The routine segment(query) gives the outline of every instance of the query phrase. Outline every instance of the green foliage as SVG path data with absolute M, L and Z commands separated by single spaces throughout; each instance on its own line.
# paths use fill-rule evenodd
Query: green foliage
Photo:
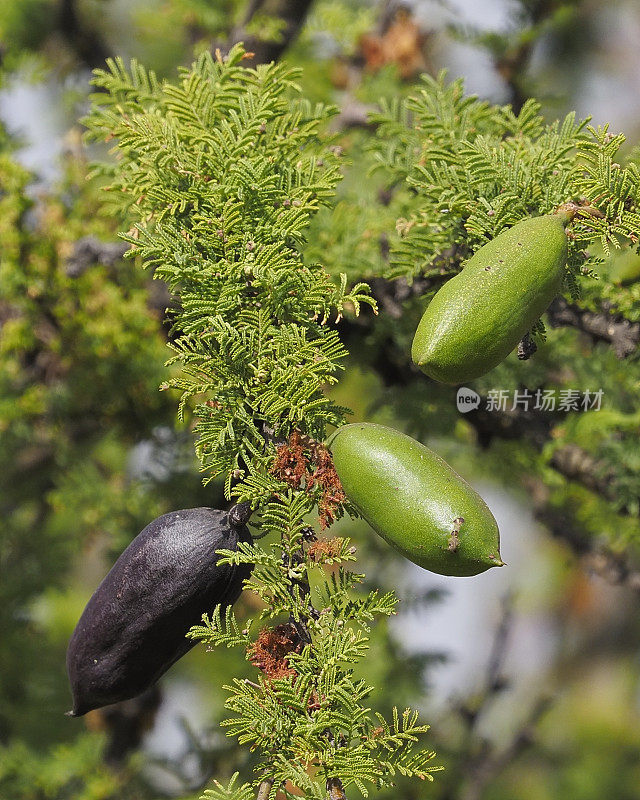
M 26 51 L 35 50 L 41 46 L 54 25 L 55 19 L 55 3 L 51 0 L 26 0 L 20 3 L 16 3 L 11 0 L 0 0 L 0 38 L 4 44 L 9 44 L 9 61 L 18 64 Z
M 444 269 L 456 271 L 461 262 L 500 231 L 527 217 L 552 213 L 561 205 L 570 201 L 580 205 L 570 233 L 568 286 L 576 292 L 576 276 L 589 273 L 598 262 L 583 251 L 588 242 L 600 240 L 607 253 L 610 242 L 617 248 L 622 237 L 635 239 L 639 226 L 640 173 L 633 162 L 623 167 L 615 160 L 625 137 L 611 135 L 606 128 L 594 129 L 570 113 L 561 122 L 545 123 L 536 100 L 528 100 L 516 116 L 509 106 L 495 106 L 465 94 L 461 79 L 447 84 L 443 73 L 437 80 L 425 75 L 422 89 L 404 102 L 384 102 L 380 113 L 371 117 L 378 126 L 378 138 L 372 146 L 376 168 L 383 170 L 389 184 L 405 184 L 411 196 L 411 214 L 397 223 L 400 237 L 393 242 L 390 274 L 410 277 L 421 274 L 432 275 Z
M 255 792 L 252 786 L 246 783 L 237 786 L 239 774 L 235 772 L 225 787 L 224 785 L 214 780 L 214 788 L 206 790 L 202 796 L 201 800 L 253 800 Z
M 373 179 L 381 180 L 384 192 L 367 182 L 368 209 L 363 208 L 362 193 L 346 196 L 330 220 L 313 232 L 312 251 L 322 251 L 330 264 L 344 263 L 352 278 L 427 278 L 423 297 L 409 302 L 395 301 L 401 317 L 381 318 L 373 330 L 356 339 L 360 364 L 382 372 L 391 385 L 378 402 L 392 407 L 418 437 L 442 435 L 456 439 L 465 464 L 470 456 L 468 443 L 477 431 L 455 412 L 455 391 L 408 376 L 404 360 L 425 302 L 486 241 L 523 218 L 548 213 L 569 200 L 578 211 L 569 229 L 570 256 L 565 285 L 577 308 L 639 320 L 638 281 L 616 278 L 615 255 L 637 260 L 639 175 L 633 151 L 624 161 L 621 152 L 625 137 L 577 121 L 572 113 L 550 125 L 540 115 L 540 104 L 530 99 L 516 116 L 509 106 L 497 106 L 464 94 L 462 82 L 424 76 L 407 100 L 389 97 L 372 117 L 376 129 L 368 136 Z M 578 411 L 552 423 L 548 434 L 552 447 L 530 448 L 526 429 L 518 446 L 500 442 L 499 424 L 481 463 L 510 484 L 527 483 L 535 476 L 552 491 L 548 502 L 555 511 L 566 510 L 584 536 L 616 548 L 637 548 L 637 504 L 640 488 L 631 435 L 603 417 L 599 438 L 578 437 L 573 421 L 586 415 Z M 500 389 L 509 395 L 508 413 L 516 390 L 543 388 L 555 392 L 604 390 L 603 407 L 614 414 L 633 415 L 638 384 L 637 352 L 620 362 L 608 344 L 594 342 L 570 330 L 547 330 L 545 343 L 542 319 L 535 327 L 540 350 L 529 361 L 519 362 L 514 354 L 472 386 L 483 395 Z M 566 479 L 553 466 L 553 452 L 565 444 L 578 444 L 598 459 L 597 475 L 590 490 Z M 386 236 L 382 227 L 395 223 L 396 236 Z M 344 261 L 352 251 L 352 265 Z
M 321 0 L 313 4 L 306 26 L 302 34 L 303 40 L 306 45 L 330 37 L 333 43 L 340 48 L 341 54 L 351 54 L 355 51 L 360 37 L 374 29 L 376 24 L 376 7 L 372 4 L 359 2 L 359 0 L 349 0 L 345 3 L 338 0 Z
M 271 554 L 254 545 L 241 545 L 237 553 L 221 551 L 222 563 L 256 563 L 255 572 L 246 585 L 260 595 L 266 605 L 259 618 L 288 617 L 289 649 L 281 650 L 271 644 L 269 629 L 262 629 L 254 639 L 252 621 L 239 624 L 232 609 L 226 609 L 224 620 L 219 607 L 188 635 L 210 646 L 243 647 L 261 669 L 256 682 L 236 679 L 226 689 L 231 693 L 225 706 L 235 715 L 222 723 L 238 741 L 260 751 L 262 759 L 255 768 L 265 778 L 273 779 L 277 786 L 289 781 L 303 790 L 308 797 L 324 798 L 326 780 L 338 776 L 346 789 L 353 783 L 366 796 L 368 783 L 378 787 L 392 784 L 396 774 L 431 779 L 433 752 L 413 749 L 419 737 L 428 727 L 417 723 L 417 713 L 407 710 L 401 715 L 394 709 L 391 723 L 364 706 L 372 687 L 353 675 L 353 667 L 368 654 L 368 634 L 373 617 L 394 615 L 397 601 L 392 592 L 380 596 L 376 590 L 355 598 L 351 591 L 364 577 L 344 569 L 344 564 L 355 559 L 354 550 L 348 541 L 337 542 L 328 559 L 318 558 L 310 548 L 305 555 L 301 545 L 300 499 L 291 494 L 281 499 L 280 538 L 271 544 Z M 310 604 L 308 585 L 315 582 L 315 597 L 320 601 L 317 610 Z M 326 575 L 323 565 L 329 561 L 338 567 Z M 271 657 L 267 669 L 261 659 Z
M 189 634 L 211 646 L 242 647 L 260 671 L 256 682 L 234 678 L 225 707 L 234 715 L 222 723 L 240 743 L 261 754 L 255 771 L 281 785 L 299 786 L 307 796 L 323 798 L 328 778 L 367 792 L 366 784 L 389 785 L 396 775 L 429 778 L 433 753 L 413 749 L 425 729 L 410 710 L 386 723 L 363 706 L 371 688 L 352 671 L 368 650 L 367 630 L 374 616 L 394 614 L 396 600 L 391 593 L 352 597 L 352 589 L 363 577 L 344 568 L 355 556 L 348 541 L 333 539 L 318 542 L 305 520 L 317 504 L 325 524 L 342 511 L 321 441 L 327 424 L 340 425 L 345 410 L 328 400 L 323 387 L 332 384 L 346 352 L 327 321 L 335 313 L 337 322 L 347 307 L 357 314 L 363 301 L 375 307 L 363 283 L 348 291 L 346 275 L 334 282 L 319 264 L 306 262 L 301 251 L 311 216 L 330 201 L 339 178 L 339 149 L 329 147 L 320 132 L 332 109 L 310 106 L 296 96 L 295 71 L 283 66 L 242 67 L 243 49 L 236 46 L 222 62 L 205 53 L 177 85 L 163 82 L 134 63 L 129 73 L 120 61 L 110 63 L 108 72 L 98 72 L 94 82 L 108 93 L 98 95 L 87 123 L 94 137 L 117 140 L 118 162 L 100 169 L 110 177 L 108 208 L 136 223 L 125 237 L 142 264 L 167 282 L 176 299 L 171 310 L 173 363 L 182 365 L 182 373 L 167 384 L 182 391 L 181 415 L 194 397 L 203 398 L 194 410 L 198 454 L 204 471 L 225 476 L 227 495 L 252 503 L 259 513 L 256 524 L 261 533 L 275 537 L 267 549 L 256 543 L 219 553 L 223 562 L 255 564 L 246 585 L 263 601 L 260 620 L 289 620 L 254 633 L 251 621 L 241 626 L 233 611 L 217 609 Z M 213 796 L 245 797 L 246 786 L 213 789 Z M 311 601 L 312 574 L 321 572 L 315 596 L 324 604 L 318 610 Z M 301 470 L 295 479 L 275 460 L 277 454 Z M 325 568 L 337 571 L 323 578 Z
M 476 227 L 458 224 L 441 210 L 414 153 L 365 179 L 363 149 L 373 132 L 348 130 L 337 139 L 354 165 L 339 187 L 331 170 L 347 161 L 318 136 L 328 112 L 307 108 L 292 85 L 282 91 L 266 125 L 272 140 L 255 136 L 257 106 L 241 111 L 245 96 L 264 101 L 280 72 L 249 73 L 237 65 L 206 125 L 189 122 L 184 97 L 201 110 L 224 68 L 214 63 L 204 83 L 184 71 L 182 85 L 161 84 L 139 68 L 121 78 L 117 105 L 103 92 L 103 138 L 120 129 L 130 151 L 121 154 L 112 179 L 131 169 L 105 210 L 113 216 L 126 216 L 132 246 L 146 249 L 154 272 L 165 269 L 174 290 L 171 343 L 176 357 L 170 374 L 190 413 L 200 389 L 213 405 L 224 387 L 229 406 L 195 408 L 211 438 L 199 453 L 209 474 L 221 466 L 228 476 L 227 491 L 258 506 L 253 521 L 268 538 L 227 557 L 257 562 L 251 585 L 264 604 L 227 615 L 214 614 L 192 633 L 207 644 L 231 648 L 213 655 L 215 673 L 248 674 L 237 658 L 261 636 L 260 625 L 293 620 L 312 629 L 312 644 L 288 658 L 304 674 L 306 658 L 335 657 L 327 628 L 356 659 L 367 637 L 372 641 L 367 660 L 337 663 L 330 707 L 303 708 L 302 678 L 257 683 L 281 698 L 279 724 L 320 739 L 318 758 L 369 786 L 394 779 L 397 787 L 377 789 L 378 797 L 422 797 L 423 785 L 402 778 L 402 716 L 392 706 L 416 702 L 428 657 L 409 656 L 394 642 L 387 623 L 396 599 L 376 591 L 375 583 L 405 587 L 404 573 L 385 545 L 362 536 L 357 570 L 368 572 L 362 583 L 346 568 L 355 557 L 348 537 L 311 556 L 306 527 L 322 494 L 315 487 L 291 487 L 269 472 L 276 446 L 309 417 L 318 432 L 348 404 L 365 411 L 375 402 L 420 436 L 438 436 L 468 475 L 475 468 L 509 485 L 544 486 L 550 508 L 569 514 L 583 534 L 627 554 L 637 543 L 638 469 L 636 459 L 637 360 L 619 361 L 605 343 L 594 344 L 573 330 L 551 330 L 534 358 L 521 364 L 513 357 L 473 386 L 483 393 L 498 387 L 604 388 L 607 413 L 571 414 L 551 426 L 552 445 L 539 452 L 525 439 L 492 442 L 487 450 L 475 450 L 473 428 L 455 412 L 455 392 L 420 380 L 386 388 L 350 378 L 360 370 L 401 377 L 422 300 L 405 302 L 400 320 L 382 315 L 374 327 L 348 325 L 351 364 L 321 321 L 334 298 L 330 321 L 339 308 L 340 272 L 351 282 L 382 276 L 427 274 L 443 281 L 495 230 L 508 202 L 501 205 L 491 176 L 531 203 L 513 216 L 539 214 L 554 175 L 536 173 L 534 156 L 577 169 L 577 144 L 556 153 L 533 128 L 516 135 L 493 106 L 478 114 L 481 133 L 447 120 L 455 164 L 439 165 L 440 192 L 450 191 L 449 173 L 461 180 L 466 158 L 478 182 L 450 195 Z M 90 232 L 106 239 L 113 235 L 113 221 L 98 218 L 94 195 L 75 185 L 62 189 L 63 203 L 44 196 L 34 205 L 25 172 L 4 158 L 0 174 L 2 277 L 0 380 L 0 506 L 5 520 L 0 548 L 1 584 L 0 795 L 15 798 L 144 798 L 150 790 L 130 784 L 128 771 L 117 778 L 100 766 L 102 739 L 91 735 L 61 749 L 50 744 L 73 735 L 57 714 L 66 708 L 63 631 L 53 638 L 38 611 L 46 604 L 41 591 L 68 578 L 72 556 L 90 545 L 120 547 L 150 519 L 169 508 L 218 503 L 191 475 L 172 476 L 158 489 L 125 477 L 131 444 L 174 419 L 171 397 L 156 394 L 166 351 L 158 319 L 148 309 L 143 274 L 118 264 L 111 270 L 95 264 L 80 281 L 65 275 L 65 258 L 74 240 Z M 588 691 L 591 674 L 569 712 L 555 717 L 542 745 L 519 759 L 485 791 L 488 797 L 636 797 L 634 688 L 622 700 Z M 591 194 L 613 187 L 610 197 L 594 201 L 607 218 L 578 218 L 573 266 L 586 308 L 613 309 L 636 321 L 640 314 L 638 283 L 620 285 L 598 262 L 605 254 L 592 237 L 629 233 L 629 205 L 621 197 L 637 185 L 633 169 L 615 170 L 617 139 L 573 125 L 581 150 Z M 243 10 L 238 2 L 144 0 L 126 14 L 121 3 L 79 1 L 81 11 L 100 9 L 98 24 L 121 52 L 136 53 L 165 74 L 190 46 L 209 49 L 212 38 L 224 38 Z M 326 31 L 350 54 L 359 34 L 373 28 L 371 9 L 330 0 L 315 5 L 308 31 L 291 52 L 307 73 L 290 76 L 310 96 L 328 102 L 337 94 L 329 79 L 331 61 L 318 58 Z M 550 21 L 483 39 L 496 57 L 510 59 L 514 51 L 571 20 L 573 64 L 563 66 L 563 79 L 574 88 L 593 65 L 585 30 L 595 17 L 590 6 L 561 1 Z M 49 0 L 7 1 L 0 8 L 6 64 L 19 63 L 22 48 L 47 47 L 41 58 L 59 67 L 60 47 Z M 549 465 L 555 449 L 573 443 L 592 453 L 613 490 L 610 500 L 563 478 Z M 389 70 L 347 90 L 364 103 L 411 92 Z M 270 772 L 324 796 L 322 774 L 275 755 Z M 368 743 L 340 749 L 313 728 L 315 714 L 334 715 L 336 733 L 365 730 Z M 457 741 L 446 781 L 438 780 L 428 792 L 436 798 L 460 792 L 467 751 Z M 380 688 L 356 708 L 334 691 L 350 671 Z M 238 763 L 248 770 L 255 762 L 215 742 L 205 757 L 225 779 Z M 253 783 L 213 783 L 205 798 L 248 800 L 256 795 Z M 331 405 L 317 389 L 348 364 L 350 373 Z M 255 714 L 231 688 L 240 736 Z M 297 114 L 319 127 L 284 136 L 284 117 Z M 517 155 L 520 173 L 503 164 L 501 130 Z M 303 194 L 311 189 L 313 155 L 322 197 L 313 208 Z M 385 712 L 386 723 L 369 712 L 352 724 L 345 712 L 359 713 L 370 703 Z M 611 650 L 638 640 L 610 626 Z M 264 365 L 277 365 L 278 390 L 262 369 L 255 369 L 256 352 Z M 41 440 L 53 455 L 44 464 L 31 461 Z M 603 698 L 607 718 L 593 714 L 586 698 Z M 623 683 L 612 669 L 615 653 L 602 667 L 616 688 Z M 422 148 L 422 137 L 399 125 L 398 134 Z M 418 751 L 416 772 L 430 768 L 429 752 Z M 554 587 L 563 622 L 571 603 Z M 310 623 L 308 599 L 327 614 Z M 50 336 L 49 308 L 65 334 Z M 199 178 L 200 164 L 216 166 L 209 182 Z M 387 741 L 391 758 L 373 744 L 379 735 Z M 289 285 L 302 295 L 282 305 Z M 516 7 L 527 14 L 539 4 L 525 0 Z M 267 286 L 282 280 L 277 303 Z M 441 720 L 436 749 L 446 750 Z M 292 191 L 304 205 L 285 207 Z M 29 322 L 13 322 L 10 307 Z M 263 258 L 247 247 L 259 241 Z M 408 731 L 422 727 L 408 715 Z M 20 737 L 37 745 L 34 749 L 16 743 Z M 249 267 L 250 291 L 240 271 Z M 602 280 L 580 273 L 595 268 Z M 588 657 L 603 652 L 600 639 Z M 386 262 L 391 237 L 393 265 Z M 315 266 L 320 260 L 334 281 Z M 269 761 L 260 747 L 253 757 Z M 347 528 L 357 538 L 365 528 Z
M 183 374 L 167 384 L 182 391 L 182 408 L 193 396 L 200 398 L 195 410 L 198 454 L 204 471 L 227 478 L 264 471 L 275 452 L 273 443 L 265 445 L 265 429 L 274 439 L 284 440 L 295 428 L 322 439 L 327 424 L 339 424 L 345 411 L 326 399 L 321 386 L 335 382 L 345 350 L 326 323 L 333 310 L 340 316 L 347 305 L 358 313 L 360 302 L 370 302 L 363 283 L 348 290 L 345 277 L 336 286 L 319 264 L 306 264 L 299 252 L 310 217 L 330 199 L 339 175 L 337 154 L 318 140 L 320 125 L 333 111 L 322 107 L 312 108 L 295 97 L 295 69 L 273 65 L 251 70 L 242 67 L 243 50 L 236 47 L 223 64 L 205 53 L 191 71 L 183 71 L 180 84 L 162 83 L 135 63 L 129 75 L 121 62 L 111 62 L 109 72 L 99 72 L 95 82 L 109 93 L 99 95 L 88 123 L 95 137 L 117 138 L 120 155 L 109 196 L 109 207 L 129 212 L 137 224 L 126 237 L 136 255 L 179 295 L 179 303 L 173 311 L 175 360 L 183 364 Z
M 31 751 L 23 742 L 17 741 L 2 750 L 0 761 L 0 791 L 3 797 L 27 800 L 66 800 L 71 797 L 76 800 L 126 800 L 134 796 L 128 792 L 126 775 L 117 775 L 106 766 L 102 759 L 102 737 L 86 734 L 78 737 L 73 743 L 60 745 L 51 749 L 50 753 L 45 757 L 35 751 Z
M 86 171 L 81 162 L 67 172 L 59 196 L 40 188 L 35 200 L 31 176 L 5 151 L 0 156 L 0 510 L 4 519 L 0 544 L 0 625 L 3 641 L 0 650 L 0 741 L 15 735 L 34 747 L 54 744 L 70 734 L 59 722 L 69 703 L 63 656 L 70 625 L 53 634 L 35 611 L 44 592 L 67 582 L 76 557 L 92 547 L 120 551 L 150 519 L 169 509 L 177 494 L 185 495 L 185 480 L 159 491 L 151 484 L 127 476 L 130 449 L 143 438 L 152 438 L 155 427 L 172 425 L 175 409 L 156 389 L 164 374 L 165 345 L 159 318 L 149 307 L 144 276 L 134 273 L 119 259 L 109 266 L 90 261 L 80 275 L 68 269 L 75 242 L 85 236 L 112 237 L 108 224 L 95 213 L 94 188 L 86 184 Z M 24 711 L 34 707 L 51 710 L 44 720 Z M 185 496 L 199 498 L 197 478 Z M 195 475 L 195 463 L 190 457 L 190 472 Z

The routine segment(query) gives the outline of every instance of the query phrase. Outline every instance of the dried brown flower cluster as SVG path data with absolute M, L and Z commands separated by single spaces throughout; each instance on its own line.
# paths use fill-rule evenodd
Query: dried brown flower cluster
M 307 548 L 307 555 L 310 560 L 316 563 L 321 563 L 327 560 L 336 558 L 341 554 L 344 539 L 339 537 L 333 537 L 333 538 L 315 541 Z
M 318 503 L 319 515 L 321 528 L 325 529 L 333 523 L 337 507 L 347 500 L 343 490 L 329 451 L 324 445 L 297 431 L 293 431 L 287 443 L 278 447 L 275 461 L 271 470 L 272 474 L 294 488 L 303 488 L 309 495 L 317 488 L 321 491 Z
M 260 669 L 269 680 L 280 679 L 297 675 L 296 671 L 289 666 L 287 655 L 293 652 L 298 654 L 302 649 L 302 641 L 294 625 L 290 623 L 277 625 L 274 629 L 265 628 L 261 631 L 256 640 L 248 649 L 250 662 Z

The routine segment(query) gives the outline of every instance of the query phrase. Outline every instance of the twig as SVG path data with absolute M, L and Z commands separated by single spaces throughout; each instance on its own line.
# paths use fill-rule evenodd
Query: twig
M 573 327 L 589 335 L 596 341 L 603 341 L 611 345 L 618 358 L 626 358 L 634 352 L 640 343 L 640 323 L 628 320 L 621 315 L 604 306 L 598 311 L 591 311 L 569 303 L 563 297 L 557 297 L 547 311 L 547 318 L 551 328 L 566 327 Z M 369 281 L 373 294 L 382 310 L 394 319 L 399 319 L 402 315 L 404 302 L 412 297 L 421 296 L 431 290 L 450 277 L 450 271 L 445 269 L 442 274 L 425 278 L 417 278 L 410 284 L 403 278 L 390 281 L 376 278 Z M 454 256 L 451 252 L 442 253 L 441 260 L 446 263 Z
M 257 791 L 256 800 L 268 800 L 274 783 L 274 779 L 268 778 L 262 781 L 259 786 Z
M 559 411 L 548 411 L 540 409 L 525 409 L 521 407 L 487 410 L 486 403 L 486 398 L 482 398 L 479 407 L 467 413 L 464 418 L 475 428 L 479 446 L 484 449 L 488 448 L 494 438 L 505 440 L 523 440 L 531 444 L 539 451 L 546 445 L 550 438 L 554 425 L 562 419 L 569 412 Z
M 480 758 L 474 761 L 468 781 L 460 795 L 460 800 L 480 800 L 487 785 L 533 743 L 535 729 L 542 717 L 550 708 L 552 700 L 549 696 L 543 696 L 536 701 L 527 719 L 520 729 L 516 732 L 511 741 L 501 752 L 485 754 Z
M 473 705 L 466 703 L 459 706 L 458 711 L 466 723 L 468 741 L 474 730 L 478 719 L 481 715 L 507 686 L 507 682 L 501 673 L 508 650 L 509 637 L 513 626 L 513 608 L 515 597 L 514 592 L 509 592 L 503 597 L 501 617 L 495 632 L 482 686 L 474 701 Z
M 243 42 L 248 54 L 252 54 L 247 63 L 260 64 L 278 60 L 284 52 L 297 37 L 305 21 L 312 4 L 313 0 L 251 0 L 244 16 L 242 24 L 232 31 L 225 46 L 218 44 L 212 49 L 228 50 L 234 43 Z M 282 23 L 282 28 L 277 39 L 265 40 L 248 33 L 247 28 L 258 12 L 263 12 L 274 18 L 279 19 Z
M 611 502 L 616 501 L 616 493 L 611 483 L 613 472 L 611 468 L 577 445 L 567 444 L 554 452 L 551 458 L 551 464 L 555 470 L 570 480 L 577 482 Z M 616 508 L 617 513 L 627 516 L 636 514 L 634 510 L 625 505 Z
M 628 586 L 631 590 L 640 594 L 640 566 L 625 553 L 613 553 L 602 544 L 594 541 L 592 537 L 584 533 L 577 525 L 572 516 L 563 510 L 552 507 L 547 504 L 548 489 L 539 480 L 531 484 L 531 492 L 534 498 L 534 515 L 550 532 L 553 536 L 567 543 L 582 561 L 586 570 L 599 576 L 611 584 Z
M 129 249 L 129 245 L 123 242 L 103 242 L 93 236 L 88 236 L 80 239 L 75 242 L 72 253 L 66 260 L 66 273 L 69 277 L 76 278 L 80 276 L 92 266 L 98 264 L 111 267 L 122 258 L 125 252 Z
M 496 630 L 489 659 L 487 664 L 485 689 L 486 693 L 496 694 L 504 689 L 506 685 L 502 672 L 508 649 L 509 639 L 513 627 L 515 595 L 514 591 L 508 591 L 502 599 L 502 612 L 499 624 Z
M 329 800 L 347 800 L 343 785 L 339 778 L 329 778 L 326 783 L 327 795 Z
M 533 50 L 537 40 L 535 36 L 529 35 L 520 35 L 517 45 L 506 50 L 502 55 L 495 58 L 495 68 L 507 85 L 511 96 L 510 101 L 515 114 L 519 113 L 528 97 L 522 86 L 524 75 L 529 65 Z M 532 0 L 527 4 L 530 24 L 527 33 L 531 34 L 532 29 L 541 25 L 546 19 L 550 19 L 557 9 L 557 4 L 555 0 Z
M 90 68 L 103 67 L 105 60 L 110 56 L 110 51 L 106 44 L 100 36 L 95 28 L 83 25 L 79 17 L 76 0 L 61 0 L 59 8 L 58 26 L 62 35 L 83 62 Z
M 524 724 L 514 734 L 508 745 L 500 751 L 491 743 L 477 735 L 477 724 L 480 717 L 487 711 L 508 685 L 503 673 L 503 667 L 508 651 L 509 640 L 514 620 L 514 592 L 509 592 L 503 597 L 500 621 L 496 629 L 481 689 L 474 700 L 460 705 L 458 709 L 466 728 L 464 742 L 459 749 L 460 768 L 464 781 L 462 789 L 458 792 L 458 786 L 452 787 L 445 794 L 446 800 L 479 800 L 487 784 L 517 757 L 533 740 L 534 729 L 544 712 L 549 708 L 551 700 L 546 696 L 538 698 Z

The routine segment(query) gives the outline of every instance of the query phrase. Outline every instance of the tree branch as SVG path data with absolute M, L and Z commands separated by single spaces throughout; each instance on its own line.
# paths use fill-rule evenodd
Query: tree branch
M 260 64 L 278 60 L 297 37 L 305 21 L 312 4 L 313 0 L 251 0 L 246 11 L 242 24 L 233 30 L 225 49 L 238 42 L 243 42 L 248 54 L 252 53 L 254 57 L 245 59 L 248 64 Z M 282 22 L 282 29 L 277 39 L 264 40 L 248 32 L 247 28 L 258 13 L 265 14 Z
M 90 68 L 103 67 L 106 60 L 111 54 L 109 49 L 94 28 L 85 26 L 81 21 L 75 0 L 60 0 L 58 23 L 60 31 L 67 42 L 73 49 L 80 59 Z
M 343 785 L 339 778 L 329 778 L 326 784 L 328 800 L 347 800 Z
M 514 609 L 515 596 L 513 592 L 508 592 L 502 599 L 502 604 L 500 620 L 494 634 L 490 655 L 486 667 L 482 685 L 473 702 L 466 702 L 458 706 L 457 710 L 463 719 L 467 729 L 467 740 L 473 732 L 482 713 L 507 686 L 507 682 L 502 673 L 503 666 L 508 650 L 508 644 L 514 620 Z
M 274 783 L 274 780 L 270 778 L 263 780 L 260 784 L 257 791 L 256 800 L 268 800 Z
M 612 502 L 616 500 L 616 493 L 612 486 L 613 469 L 577 445 L 567 444 L 554 452 L 551 458 L 551 464 L 555 470 L 570 480 L 575 481 Z M 617 513 L 629 516 L 636 513 L 626 505 L 617 509 Z
M 490 707 L 509 685 L 503 674 L 503 667 L 508 651 L 509 641 L 514 621 L 514 593 L 509 593 L 503 598 L 500 622 L 495 631 L 491 650 L 481 688 L 475 698 L 459 706 L 457 710 L 465 724 L 465 735 L 463 743 L 459 749 L 460 769 L 464 782 L 460 791 L 457 785 L 445 794 L 445 800 L 481 800 L 485 788 L 498 774 L 510 764 L 532 743 L 535 727 L 552 702 L 549 696 L 540 697 L 534 704 L 523 725 L 515 732 L 506 746 L 500 751 L 488 741 L 480 737 L 477 731 L 478 720 Z
M 569 304 L 564 298 L 558 297 L 552 304 L 547 313 L 548 321 L 553 328 L 570 326 L 590 335 L 593 339 L 611 344 L 617 357 L 621 359 L 627 357 L 636 350 L 640 341 L 640 323 L 630 321 L 618 314 L 612 313 L 607 307 L 598 312 L 594 312 L 579 308 L 576 304 Z
M 564 417 L 566 412 L 553 412 L 534 409 L 527 410 L 520 408 L 488 411 L 483 397 L 480 406 L 465 414 L 466 420 L 474 427 L 480 447 L 484 449 L 488 448 L 494 438 L 506 440 L 522 440 L 529 441 L 539 452 L 550 438 L 554 425 Z
M 129 244 L 122 242 L 102 242 L 94 236 L 88 236 L 80 239 L 74 244 L 72 252 L 66 261 L 66 273 L 69 277 L 76 278 L 83 274 L 89 267 L 98 264 L 110 267 L 123 257 L 124 253 L 129 249 Z
M 618 358 L 625 358 L 635 351 L 640 343 L 640 323 L 631 321 L 604 306 L 596 312 L 580 308 L 577 304 L 569 304 L 563 297 L 557 297 L 546 312 L 548 321 L 552 328 L 565 327 L 572 327 L 589 335 L 596 341 L 604 341 L 612 346 Z M 403 311 L 403 303 L 412 297 L 420 296 L 437 287 L 452 275 L 444 266 L 440 275 L 416 278 L 411 284 L 404 278 L 389 280 L 374 278 L 369 280 L 372 292 L 382 310 L 394 319 L 401 318 Z M 459 255 L 450 250 L 442 253 L 440 259 L 444 265 Z
M 551 460 L 552 467 L 569 479 L 580 483 L 594 492 L 607 496 L 609 492 L 608 481 L 606 477 L 599 477 L 601 473 L 597 459 L 577 445 L 568 444 L 554 451 Z
M 482 758 L 477 759 L 473 765 L 470 778 L 460 794 L 460 800 L 481 800 L 485 788 L 508 766 L 514 762 L 517 757 L 533 743 L 536 726 L 551 706 L 552 700 L 549 696 L 542 696 L 536 701 L 525 722 L 512 738 L 509 744 L 500 752 L 484 754 Z
M 530 62 L 534 47 L 538 40 L 537 37 L 531 35 L 533 29 L 551 17 L 557 9 L 557 0 L 531 0 L 527 4 L 529 19 L 529 26 L 528 35 L 520 35 L 516 46 L 509 48 L 501 55 L 495 58 L 495 68 L 507 85 L 510 95 L 510 102 L 514 112 L 519 113 L 528 97 L 523 88 L 523 79 Z M 526 7 L 522 3 L 522 8 Z
M 611 584 L 626 585 L 640 595 L 640 566 L 631 559 L 627 553 L 614 553 L 588 535 L 576 525 L 575 519 L 564 510 L 550 506 L 548 502 L 548 488 L 539 480 L 531 481 L 530 488 L 534 506 L 534 515 L 549 531 L 555 537 L 567 543 L 582 560 L 586 569 L 601 577 Z

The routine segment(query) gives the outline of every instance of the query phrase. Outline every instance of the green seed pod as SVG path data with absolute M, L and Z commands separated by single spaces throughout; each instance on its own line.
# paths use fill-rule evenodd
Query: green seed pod
M 412 346 L 412 359 L 427 375 L 441 382 L 455 384 L 469 381 L 491 370 L 511 352 L 561 290 L 567 256 L 567 238 L 564 230 L 565 218 L 561 214 L 525 219 L 500 234 L 477 251 L 458 274 L 448 281 L 435 295 L 425 311 L 417 329 Z
M 432 572 L 454 576 L 468 576 L 478 574 L 494 566 L 503 566 L 499 551 L 499 533 L 496 521 L 481 497 L 440 457 L 421 443 L 395 430 L 377 424 L 360 423 L 343 426 L 328 441 L 336 470 L 347 498 L 375 531 L 409 560 Z

